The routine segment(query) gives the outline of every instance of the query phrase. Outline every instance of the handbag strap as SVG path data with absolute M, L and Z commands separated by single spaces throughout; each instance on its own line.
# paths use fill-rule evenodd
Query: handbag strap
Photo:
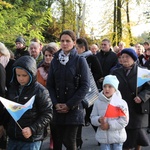
M 80 56 L 79 55 L 77 59 L 76 70 L 76 74 L 79 75 L 80 75 L 79 65 L 80 63 L 79 64 L 80 60 Z

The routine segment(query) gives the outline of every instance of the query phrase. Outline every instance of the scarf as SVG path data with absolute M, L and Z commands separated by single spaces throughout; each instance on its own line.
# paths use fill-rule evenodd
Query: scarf
M 48 75 L 47 71 L 46 73 L 43 67 L 39 67 L 38 69 L 40 74 L 45 81 L 47 80 Z
M 123 67 L 125 71 L 126 75 L 127 76 L 128 76 L 130 72 L 134 65 L 134 63 L 132 66 L 128 67 Z
M 44 70 L 47 74 L 50 66 L 50 63 L 43 62 L 40 67 L 43 67 Z
M 59 60 L 62 65 L 66 65 L 69 60 L 69 57 L 70 53 L 66 55 L 62 49 L 59 54 Z

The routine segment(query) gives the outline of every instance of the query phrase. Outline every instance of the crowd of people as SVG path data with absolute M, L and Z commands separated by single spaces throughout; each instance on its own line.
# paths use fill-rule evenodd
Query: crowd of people
M 85 38 L 77 38 L 74 32 L 70 30 L 64 30 L 60 35 L 60 46 L 53 42 L 43 45 L 37 38 L 31 39 L 29 46 L 26 46 L 26 42 L 23 37 L 19 37 L 15 40 L 16 48 L 14 53 L 7 48 L 4 44 L 0 42 L 0 96 L 20 104 L 24 104 L 29 101 L 31 97 L 35 96 L 33 107 L 25 112 L 17 122 L 9 114 L 4 106 L 0 102 L 0 148 L 11 150 L 40 150 L 42 142 L 46 135 L 48 125 L 50 128 L 50 144 L 49 148 L 52 150 L 62 150 L 63 144 L 69 150 L 78 150 L 82 148 L 83 141 L 82 138 L 82 128 L 91 124 L 94 130 L 96 138 L 101 150 L 129 150 L 133 148 L 136 150 L 141 150 L 141 146 L 150 146 L 150 140 L 148 137 L 150 123 L 149 114 L 142 112 L 142 107 L 149 106 L 150 94 L 150 81 L 137 88 L 137 70 L 138 66 L 144 67 L 150 70 L 150 46 L 148 42 L 135 44 L 134 47 L 126 47 L 125 42 L 120 41 L 117 46 L 112 47 L 110 39 L 102 39 L 100 45 L 93 43 L 90 47 Z M 99 92 L 99 98 L 93 105 L 85 109 L 82 103 L 83 99 L 90 89 L 90 83 L 89 70 L 91 71 Z M 77 79 L 77 64 L 79 60 L 80 75 Z M 116 114 L 116 109 L 113 109 L 112 104 L 113 102 L 118 109 Z M 111 113 L 107 112 L 110 106 Z M 2 144 L 4 137 L 6 141 Z

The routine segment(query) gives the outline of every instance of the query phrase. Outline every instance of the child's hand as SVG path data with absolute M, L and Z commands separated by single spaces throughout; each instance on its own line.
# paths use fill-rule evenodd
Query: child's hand
M 101 123 L 100 128 L 103 130 L 108 130 L 109 128 L 109 124 L 106 122 L 102 124 Z
M 99 120 L 100 124 L 101 122 L 100 128 L 103 130 L 108 130 L 109 128 L 109 124 L 106 122 L 105 117 L 100 117 Z
M 101 117 L 100 116 L 99 121 L 101 124 L 105 123 L 105 117 Z
M 28 127 L 24 127 L 26 128 L 22 129 L 22 133 L 25 138 L 30 138 L 28 137 L 32 136 L 32 132 L 30 128 Z

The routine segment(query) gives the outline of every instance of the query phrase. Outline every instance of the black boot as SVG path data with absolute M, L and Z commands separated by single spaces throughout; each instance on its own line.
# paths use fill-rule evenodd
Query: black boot
M 83 142 L 81 138 L 77 138 L 76 141 L 77 146 L 77 150 L 80 150 L 82 147 Z
M 76 140 L 77 150 L 80 150 L 82 146 L 83 142 L 82 139 L 82 126 L 81 124 L 78 128 Z

